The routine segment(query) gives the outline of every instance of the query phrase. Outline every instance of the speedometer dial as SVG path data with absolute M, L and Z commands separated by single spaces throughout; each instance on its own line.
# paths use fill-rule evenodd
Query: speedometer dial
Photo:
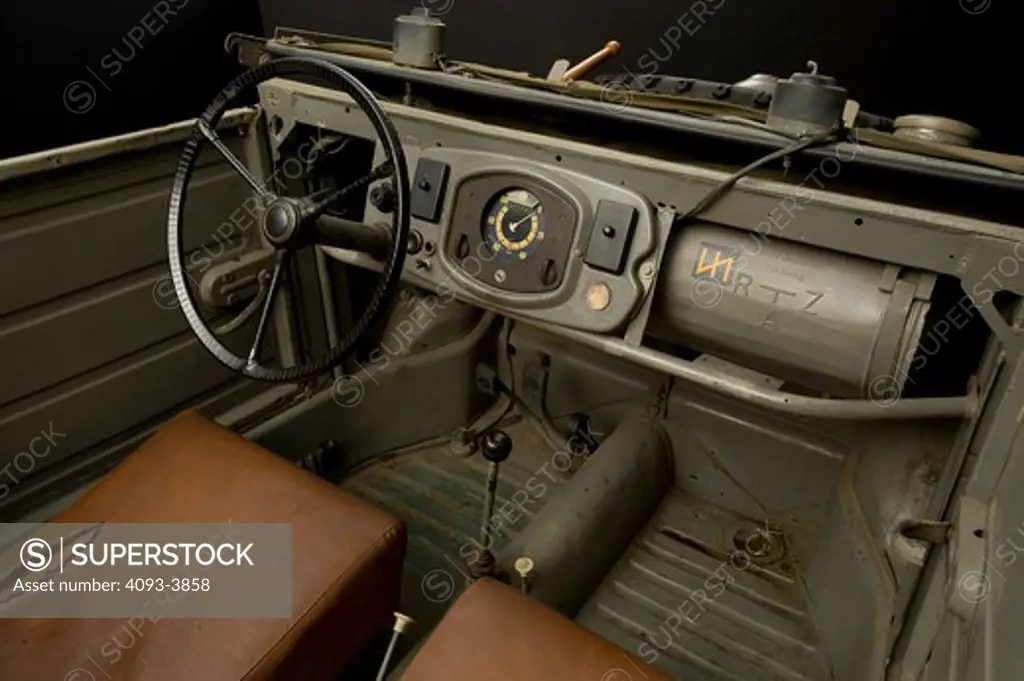
M 544 239 L 544 208 L 540 199 L 529 190 L 514 188 L 500 193 L 491 203 L 484 219 L 483 236 L 492 251 L 499 255 L 509 256 L 525 260 L 533 246 Z

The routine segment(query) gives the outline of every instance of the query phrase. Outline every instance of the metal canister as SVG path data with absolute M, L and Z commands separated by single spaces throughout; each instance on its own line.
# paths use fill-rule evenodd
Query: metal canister
M 815 62 L 809 62 L 811 73 L 795 73 L 788 79 L 778 81 L 775 85 L 767 120 L 768 126 L 789 134 L 800 136 L 825 133 L 841 125 L 844 108 L 848 97 L 847 90 L 837 85 L 836 79 L 818 73 Z
M 440 58 L 445 54 L 444 48 L 446 24 L 438 18 L 431 16 L 427 9 L 415 8 L 407 15 L 399 16 L 395 19 L 393 34 L 393 63 L 406 66 L 429 69 L 436 69 Z
M 711 354 L 793 383 L 839 397 L 880 397 L 902 390 L 923 333 L 936 279 L 936 275 L 795 243 L 757 232 L 745 232 L 706 223 L 697 223 L 680 230 L 668 243 L 648 331 L 657 338 Z

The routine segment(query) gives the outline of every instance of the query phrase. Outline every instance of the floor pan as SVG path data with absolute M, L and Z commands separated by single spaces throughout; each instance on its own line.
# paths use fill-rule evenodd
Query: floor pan
M 807 612 L 798 573 L 786 551 L 784 538 L 775 528 L 763 527 L 677 490 L 668 494 L 657 512 L 578 615 L 577 622 L 672 676 L 687 681 L 818 681 L 831 678 L 816 645 L 813 623 Z M 644 678 L 642 666 L 634 667 L 624 658 L 620 678 L 613 675 L 604 681 L 625 681 Z
M 402 600 L 404 611 L 418 623 L 403 643 L 406 648 L 429 631 L 469 583 L 465 566 L 478 547 L 488 463 L 478 454 L 467 458 L 453 455 L 447 443 L 423 447 L 379 461 L 355 473 L 341 484 L 345 490 L 388 512 L 405 523 L 408 537 L 408 546 L 403 575 Z M 496 515 L 507 509 L 493 540 L 496 552 L 528 524 L 559 485 L 544 477 L 548 492 L 518 506 L 506 504 L 513 494 L 528 488 L 528 481 L 543 470 L 557 476 L 550 466 L 553 453 L 530 423 L 521 420 L 505 427 L 513 442 L 513 455 L 501 466 L 495 508 Z
M 674 677 L 688 681 L 823 681 L 831 678 L 816 645 L 814 627 L 806 609 L 799 574 L 785 549 L 785 539 L 772 528 L 758 528 L 753 522 L 674 489 L 576 617 L 578 623 Z M 470 582 L 465 565 L 479 534 L 487 466 L 479 454 L 467 458 L 454 456 L 446 442 L 383 458 L 353 474 L 341 484 L 347 491 L 391 513 L 406 524 L 409 540 L 402 587 L 403 609 L 418 623 L 399 645 L 399 659 L 426 635 Z M 505 428 L 514 441 L 513 454 L 501 469 L 496 510 L 527 485 L 530 478 L 549 470 L 553 454 L 530 422 L 520 421 Z M 523 530 L 561 484 L 547 486 L 551 490 L 504 523 L 495 538 L 496 551 Z M 634 668 L 624 656 L 622 669 L 601 681 L 641 681 L 644 677 L 643 665 Z

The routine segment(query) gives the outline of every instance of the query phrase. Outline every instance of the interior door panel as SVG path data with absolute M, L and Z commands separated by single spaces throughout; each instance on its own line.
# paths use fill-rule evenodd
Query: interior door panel
M 0 520 L 12 520 L 16 510 L 59 492 L 53 483 L 62 469 L 79 471 L 76 478 L 100 474 L 116 462 L 117 456 L 95 456 L 97 451 L 122 452 L 119 443 L 133 440 L 181 408 L 203 403 L 212 414 L 242 401 L 267 387 L 238 378 L 210 357 L 194 339 L 167 286 L 166 226 L 167 197 L 179 152 L 192 124 L 184 123 L 0 162 L 0 336 L 0 486 Z M 215 231 L 251 193 L 244 183 L 214 151 L 205 150 L 190 188 L 184 242 L 187 251 L 198 249 L 202 268 L 257 246 L 255 230 L 223 237 Z M 254 166 L 253 147 L 230 130 L 244 131 L 255 115 L 248 109 L 227 114 L 221 133 L 235 152 Z M 32 438 L 49 429 L 59 434 L 45 454 L 27 453 Z M 248 326 L 236 333 L 252 333 Z

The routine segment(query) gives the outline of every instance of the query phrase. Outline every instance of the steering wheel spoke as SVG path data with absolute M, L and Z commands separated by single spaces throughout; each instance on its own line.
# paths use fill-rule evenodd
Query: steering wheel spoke
M 273 271 L 257 326 L 256 334 L 247 357 L 247 364 L 252 365 L 257 364 L 257 359 L 273 308 L 283 275 L 290 261 L 292 250 L 279 250 Z
M 348 195 L 371 184 L 376 181 L 392 176 L 394 172 L 394 164 L 389 159 L 375 167 L 367 174 L 341 188 L 331 191 L 325 197 L 312 200 L 308 209 L 309 217 L 317 217 L 325 212 L 331 205 Z
M 210 143 L 232 167 L 250 186 L 262 200 L 267 201 L 274 199 L 275 195 L 264 187 L 226 145 L 213 128 L 201 118 L 197 123 L 199 130 Z

